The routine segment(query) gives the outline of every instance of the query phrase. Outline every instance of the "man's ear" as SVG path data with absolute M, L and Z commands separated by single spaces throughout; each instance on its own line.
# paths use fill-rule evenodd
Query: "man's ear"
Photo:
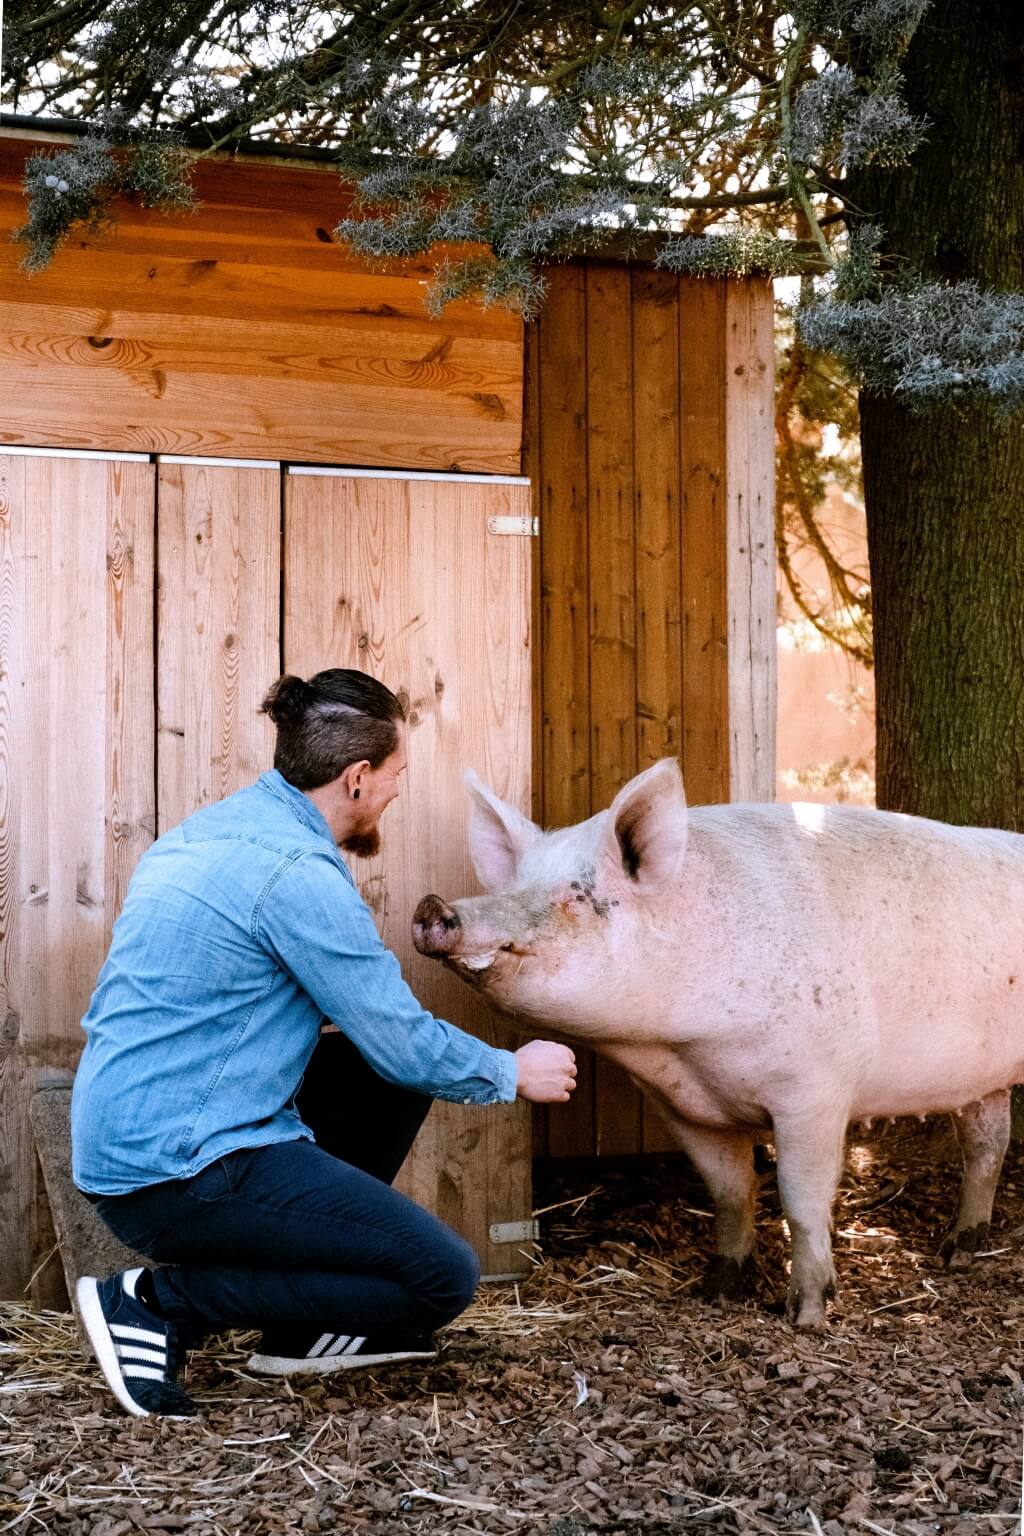
M 680 767 L 675 759 L 666 757 L 631 780 L 617 795 L 610 808 L 599 857 L 599 867 L 613 879 L 642 894 L 655 894 L 669 884 L 678 873 L 685 855 L 687 839 L 687 811 Z
M 357 785 L 361 774 L 372 767 L 369 760 L 363 759 L 347 765 L 340 776 L 347 792 L 351 796 Z
M 470 770 L 465 777 L 472 803 L 469 825 L 469 849 L 478 880 L 486 892 L 501 890 L 513 885 L 521 856 L 543 835 L 540 829 L 514 807 L 503 801 Z

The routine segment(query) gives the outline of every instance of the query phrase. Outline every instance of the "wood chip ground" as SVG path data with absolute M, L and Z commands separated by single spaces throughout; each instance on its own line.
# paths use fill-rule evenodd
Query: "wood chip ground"
M 999 1536 L 1021 1530 L 1022 1427 L 1024 1415 L 1024 1147 L 1010 1153 L 1000 1190 L 990 1249 L 967 1273 L 948 1273 L 934 1257 L 959 1181 L 952 1138 L 943 1124 L 909 1128 L 903 1122 L 852 1144 L 835 1218 L 840 1291 L 827 1335 L 798 1335 L 782 1318 L 784 1235 L 772 1171 L 762 1176 L 759 1295 L 747 1305 L 719 1308 L 697 1299 L 711 1235 L 706 1196 L 676 1158 L 541 1167 L 536 1185 L 543 1240 L 528 1249 L 532 1273 L 517 1286 L 489 1287 L 445 1335 L 437 1362 L 310 1381 L 260 1381 L 244 1370 L 251 1336 L 225 1335 L 190 1357 L 187 1385 L 204 1409 L 201 1420 L 182 1424 L 123 1416 L 80 1353 L 68 1316 L 0 1306 L 0 1532 L 70 1536 L 274 1536 L 282 1532 L 491 1533 L 773 1533 Z

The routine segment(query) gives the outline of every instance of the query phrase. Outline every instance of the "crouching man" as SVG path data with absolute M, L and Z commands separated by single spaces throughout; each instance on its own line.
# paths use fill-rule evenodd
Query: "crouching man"
M 192 1416 L 198 1411 L 179 1381 L 185 1352 L 212 1331 L 256 1327 L 264 1333 L 249 1368 L 269 1375 L 331 1371 L 431 1356 L 434 1332 L 468 1306 L 480 1276 L 475 1253 L 456 1233 L 390 1186 L 435 1098 L 475 1104 L 566 1101 L 575 1085 L 575 1060 L 567 1046 L 535 1040 L 513 1053 L 493 1048 L 423 1010 L 406 987 L 395 956 L 384 947 L 338 849 L 375 853 L 380 816 L 397 794 L 407 757 L 401 704 L 383 685 L 360 672 L 332 669 L 305 681 L 286 675 L 271 688 L 263 707 L 278 729 L 273 771 L 162 836 L 138 863 L 83 1025 L 87 1038 L 72 1097 L 73 1178 L 114 1235 L 161 1266 L 78 1281 L 80 1311 L 106 1382 L 132 1415 Z

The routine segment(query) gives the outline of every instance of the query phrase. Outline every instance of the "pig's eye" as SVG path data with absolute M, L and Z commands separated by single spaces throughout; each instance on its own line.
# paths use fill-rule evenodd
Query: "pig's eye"
M 513 946 L 512 941 L 505 943 L 500 946 L 501 951 L 507 952 L 512 950 Z

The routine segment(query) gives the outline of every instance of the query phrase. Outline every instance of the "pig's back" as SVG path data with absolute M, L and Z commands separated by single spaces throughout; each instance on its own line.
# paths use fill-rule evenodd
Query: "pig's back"
M 859 807 L 769 804 L 710 807 L 691 810 L 689 857 L 722 920 L 721 942 L 751 951 L 751 936 L 763 959 L 766 994 L 802 1016 L 804 1028 L 835 1032 L 835 1046 L 858 1077 L 857 1113 L 907 1113 L 961 1103 L 1024 1075 L 1024 836 L 995 829 L 966 828 Z M 882 1102 L 891 1088 L 900 1109 Z
M 689 814 L 690 833 L 698 846 L 719 847 L 730 863 L 785 879 L 792 873 L 807 879 L 813 872 L 852 871 L 907 887 L 922 879 L 942 880 L 956 874 L 970 879 L 1024 881 L 1024 835 L 999 829 L 954 826 L 933 820 L 857 806 L 771 803 L 739 803 L 693 808 Z

